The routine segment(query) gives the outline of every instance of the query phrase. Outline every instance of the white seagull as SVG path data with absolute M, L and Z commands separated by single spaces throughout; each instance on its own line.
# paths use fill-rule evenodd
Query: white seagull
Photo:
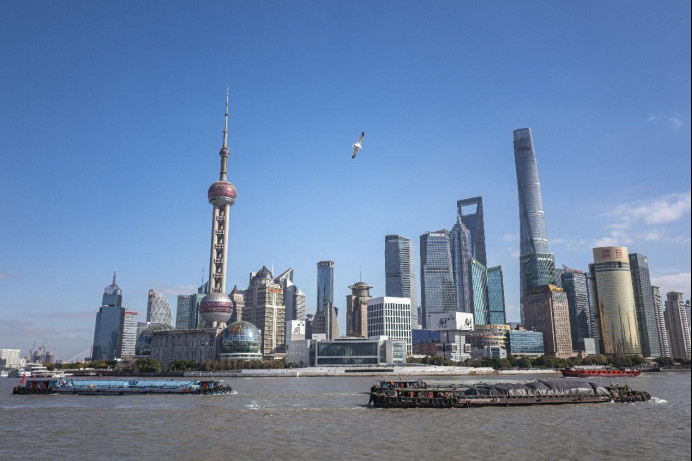
M 363 132 L 362 132 L 357 142 L 352 145 L 354 149 L 353 153 L 352 158 L 355 158 L 357 154 L 362 148 L 362 147 L 361 143 L 364 137 L 365 133 Z

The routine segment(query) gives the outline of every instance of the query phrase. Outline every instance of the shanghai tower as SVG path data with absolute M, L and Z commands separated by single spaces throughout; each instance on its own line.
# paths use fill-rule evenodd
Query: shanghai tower
M 514 151 L 518 191 L 520 223 L 520 290 L 522 302 L 521 307 L 521 320 L 524 324 L 524 315 L 523 298 L 532 288 L 556 282 L 555 271 L 554 255 L 549 252 L 546 230 L 541 190 L 531 130 L 527 128 L 514 130 Z

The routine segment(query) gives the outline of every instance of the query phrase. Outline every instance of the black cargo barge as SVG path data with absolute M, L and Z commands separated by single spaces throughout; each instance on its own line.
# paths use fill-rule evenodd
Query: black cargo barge
M 415 381 L 382 381 L 371 388 L 369 405 L 386 408 L 463 408 L 487 406 L 519 406 L 549 404 L 565 404 L 619 402 L 639 402 L 648 401 L 651 397 L 647 392 L 635 391 L 624 385 L 600 386 L 593 382 L 562 379 L 542 380 L 521 384 L 508 383 L 465 385 L 431 385 L 421 380 Z

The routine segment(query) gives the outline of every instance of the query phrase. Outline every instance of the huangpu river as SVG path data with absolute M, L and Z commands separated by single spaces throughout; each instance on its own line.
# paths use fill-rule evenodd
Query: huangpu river
M 224 378 L 239 393 L 228 396 L 109 396 L 11 395 L 12 388 L 19 379 L 0 378 L 0 459 L 166 459 L 272 460 L 277 459 L 317 460 L 338 459 L 484 460 L 621 459 L 671 460 L 690 459 L 691 399 L 690 373 L 647 373 L 639 377 L 618 379 L 636 389 L 647 391 L 654 397 L 651 402 L 626 404 L 617 403 L 503 408 L 449 409 L 375 409 L 367 406 L 369 388 L 377 379 L 370 377 L 284 378 Z M 511 375 L 449 378 L 424 378 L 428 381 L 475 383 L 509 381 L 522 382 L 532 377 Z

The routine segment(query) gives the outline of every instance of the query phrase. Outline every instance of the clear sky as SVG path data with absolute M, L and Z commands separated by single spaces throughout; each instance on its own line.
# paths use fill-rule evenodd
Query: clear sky
M 126 307 L 145 317 L 148 289 L 163 291 L 175 310 L 176 295 L 193 293 L 208 265 L 212 206 L 206 200 L 207 187 L 218 178 L 225 89 L 230 86 L 230 179 L 239 191 L 231 216 L 229 286 L 247 287 L 250 271 L 273 265 L 275 274 L 294 266 L 296 284 L 307 294 L 308 312 L 315 312 L 317 260 L 335 261 L 335 294 L 343 334 L 347 287 L 362 275 L 376 297 L 384 294 L 384 235 L 402 233 L 415 242 L 417 275 L 419 235 L 455 224 L 457 199 L 483 195 L 489 265 L 503 265 L 509 319 L 518 320 L 518 213 L 512 130 L 532 128 L 543 191 L 548 235 L 557 263 L 586 270 L 594 245 L 619 243 L 648 256 L 654 282 L 668 290 L 690 291 L 690 4 L 686 1 L 481 2 L 477 1 L 277 2 L 55 2 L 3 2 L 0 17 L 0 347 L 28 350 L 35 341 L 67 360 L 90 346 L 101 295 L 116 268 Z M 366 133 L 361 154 L 353 161 L 351 145 L 363 129 Z

